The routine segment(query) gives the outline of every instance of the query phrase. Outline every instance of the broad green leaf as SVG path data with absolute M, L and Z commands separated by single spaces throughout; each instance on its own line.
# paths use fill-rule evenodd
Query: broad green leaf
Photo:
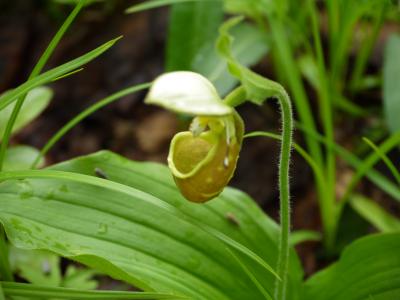
M 374 299 L 385 300 L 400 299 L 400 233 L 393 233 L 391 234 L 382 234 L 369 236 L 358 240 L 345 249 L 338 261 L 326 269 L 313 276 L 306 282 L 302 299 L 307 300 L 340 300 L 344 299 L 349 300 Z
M 377 203 L 372 200 L 360 195 L 355 195 L 350 198 L 350 203 L 353 208 L 357 212 L 370 223 L 379 230 L 383 232 L 400 232 L 400 220 L 386 211 Z
M 146 98 L 145 102 L 149 104 L 155 104 L 176 112 L 196 116 L 222 116 L 234 113 L 231 107 L 223 103 L 211 82 L 206 78 L 197 73 L 186 71 L 178 71 L 164 74 L 155 79 Z
M 261 30 L 254 26 L 246 23 L 242 23 L 232 29 L 233 42 L 232 45 L 232 53 L 242 65 L 247 66 L 253 65 L 260 61 L 261 58 L 266 55 L 269 49 L 268 45 L 268 41 L 265 34 Z M 215 48 L 215 42 L 213 39 L 199 51 L 195 58 L 192 66 L 192 70 L 203 75 L 211 81 L 216 87 L 220 95 L 225 95 L 234 87 L 238 80 L 228 73 L 226 61 L 219 56 Z
M 109 291 L 89 291 L 59 287 L 50 287 L 30 284 L 10 282 L 0 282 L 4 292 L 9 296 L 15 296 L 29 297 L 28 299 L 44 299 L 52 298 L 73 300 L 94 299 L 98 300 L 103 299 L 111 300 L 134 299 L 142 300 L 149 299 L 155 300 L 158 299 L 172 299 L 176 300 L 181 299 L 188 299 L 171 295 L 156 293 L 137 292 Z
M 33 89 L 28 93 L 26 98 L 14 125 L 12 133 L 14 133 L 26 125 L 38 116 L 48 105 L 53 95 L 53 93 L 51 89 L 47 87 L 38 87 Z M 0 111 L 0 140 L 2 139 L 6 126 L 15 105 L 15 104 L 8 106 L 4 109 Z
M 56 170 L 92 175 L 100 173 L 110 181 L 137 189 L 137 196 L 131 196 L 102 187 L 62 179 L 41 179 L 11 180 L 0 184 L 0 218 L 10 239 L 17 247 L 32 249 L 46 249 L 93 267 L 116 278 L 129 282 L 142 289 L 176 293 L 199 299 L 262 299 L 260 292 L 232 255 L 226 249 L 226 245 L 202 229 L 206 225 L 211 227 L 251 250 L 271 265 L 275 265 L 277 257 L 278 226 L 262 212 L 248 196 L 239 191 L 228 188 L 217 198 L 204 205 L 193 204 L 183 199 L 176 187 L 166 166 L 153 163 L 141 163 L 130 161 L 109 152 L 100 153 L 80 158 L 52 167 Z M 274 276 L 247 256 L 237 252 L 241 260 L 268 292 L 273 293 Z M 291 251 L 290 270 L 290 299 L 296 299 L 302 276 L 302 271 L 295 253 Z M 185 216 L 205 225 L 201 227 L 153 203 L 158 197 L 167 205 L 172 205 Z
M 121 37 L 111 40 L 95 49 L 77 58 L 66 63 L 41 74 L 36 77 L 31 79 L 20 85 L 16 88 L 7 92 L 7 93 L 0 96 L 0 110 L 2 110 L 12 102 L 17 100 L 17 98 L 27 93 L 31 90 L 39 86 L 46 84 L 59 77 L 76 69 L 89 62 L 106 51 L 116 43 L 120 38 Z
M 4 164 L 4 170 L 7 171 L 25 170 L 29 169 L 32 164 L 35 160 L 39 154 L 38 150 L 32 147 L 28 146 L 15 146 L 8 149 L 6 153 Z M 39 166 L 43 165 L 44 159 L 39 160 Z
M 400 87 L 399 83 L 400 73 L 400 61 L 399 57 L 400 49 L 400 35 L 394 33 L 389 39 L 385 48 L 384 65 L 383 71 L 384 75 L 383 87 L 384 97 L 383 96 L 384 104 L 384 108 L 386 120 L 388 126 L 392 133 L 394 133 L 400 130 Z
M 173 4 L 170 14 L 169 29 L 167 41 L 166 56 L 166 71 L 187 70 L 192 70 L 192 65 L 195 58 L 203 47 L 211 41 L 215 41 L 218 34 L 218 29 L 223 19 L 223 6 L 222 1 L 198 1 L 194 2 Z

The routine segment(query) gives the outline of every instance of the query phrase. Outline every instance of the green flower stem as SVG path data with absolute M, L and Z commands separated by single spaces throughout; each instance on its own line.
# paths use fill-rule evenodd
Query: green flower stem
M 281 233 L 280 238 L 278 258 L 277 273 L 281 279 L 281 281 L 276 280 L 275 295 L 275 299 L 280 300 L 286 299 L 286 294 L 288 277 L 289 261 L 289 240 L 291 224 L 290 219 L 290 199 L 289 176 L 290 158 L 292 145 L 293 117 L 292 108 L 289 96 L 283 88 L 281 88 L 278 97 L 280 103 L 282 118 L 282 138 L 280 158 L 279 171 L 280 206 L 280 225 Z
M 280 280 L 276 280 L 275 295 L 274 294 L 276 300 L 282 300 L 286 299 L 286 295 L 289 264 L 289 251 L 290 247 L 289 240 L 291 224 L 290 219 L 290 199 L 289 176 L 290 159 L 292 144 L 293 120 L 292 106 L 289 96 L 283 87 L 278 84 L 274 84 L 272 87 L 279 102 L 281 107 L 282 121 L 282 134 L 280 158 L 279 169 L 280 210 L 280 237 L 278 257 L 277 272 Z M 224 102 L 229 105 L 236 106 L 242 103 L 246 100 L 246 95 L 244 87 L 239 87 L 232 92 L 225 98 Z

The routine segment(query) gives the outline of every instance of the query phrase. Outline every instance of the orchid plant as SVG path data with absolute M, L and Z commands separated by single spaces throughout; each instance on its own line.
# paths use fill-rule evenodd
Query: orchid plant
M 62 36 L 87 1 L 80 1 L 52 41 L 27 81 L 14 89 L 0 96 L 1 124 L 4 130 L 0 152 L 0 221 L 0 300 L 22 298 L 29 299 L 167 299 L 228 300 L 258 299 L 277 300 L 352 300 L 369 299 L 390 300 L 400 298 L 399 264 L 400 233 L 369 235 L 351 244 L 336 262 L 305 280 L 302 266 L 293 246 L 309 238 L 302 232 L 291 232 L 289 170 L 292 145 L 313 167 L 320 180 L 325 179 L 311 156 L 292 140 L 293 123 L 291 100 L 282 85 L 261 76 L 239 62 L 234 52 L 231 31 L 243 21 L 243 17 L 230 18 L 220 28 L 216 48 L 230 75 L 236 79 L 238 86 L 225 96 L 219 94 L 209 78 L 190 71 L 166 72 L 152 81 L 120 90 L 90 106 L 54 134 L 39 152 L 35 149 L 33 159 L 10 159 L 13 149 L 8 147 L 13 130 L 33 118 L 32 114 L 20 121 L 19 116 L 25 111 L 35 89 L 80 71 L 82 66 L 110 48 L 118 39 L 113 40 L 67 63 L 42 73 L 43 68 Z M 189 130 L 175 134 L 171 141 L 167 167 L 157 163 L 131 161 L 109 151 L 101 151 L 40 169 L 43 157 L 69 130 L 86 117 L 109 104 L 130 94 L 150 88 L 144 102 L 193 117 Z M 246 193 L 227 186 L 234 173 L 241 149 L 245 147 L 246 137 L 267 136 L 281 141 L 279 167 L 280 225 L 267 216 Z M 245 125 L 235 108 L 247 101 L 260 106 L 271 97 L 277 99 L 281 107 L 282 131 L 280 135 L 263 132 L 245 133 Z M 91 276 L 101 273 L 139 288 L 144 292 L 105 291 L 87 290 L 94 287 Z M 60 269 L 54 266 L 61 256 L 89 267 L 80 272 L 71 267 L 63 277 Z M 243 5 L 244 1 L 229 1 L 235 7 Z M 28 283 L 14 282 L 16 274 Z M 49 266 L 50 270 L 40 270 L 40 265 Z M 149 1 L 147 5 L 161 4 L 157 1 Z M 257 13 L 264 6 L 253 6 Z M 22 263 L 34 259 L 35 265 Z

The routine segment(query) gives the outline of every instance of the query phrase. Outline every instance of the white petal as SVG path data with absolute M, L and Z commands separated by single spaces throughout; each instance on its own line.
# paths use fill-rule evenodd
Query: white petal
M 232 108 L 223 103 L 211 82 L 201 75 L 193 72 L 185 71 L 179 71 L 164 74 L 155 79 L 145 101 L 146 103 L 159 105 L 167 109 L 180 113 L 199 116 L 222 116 L 232 114 Z

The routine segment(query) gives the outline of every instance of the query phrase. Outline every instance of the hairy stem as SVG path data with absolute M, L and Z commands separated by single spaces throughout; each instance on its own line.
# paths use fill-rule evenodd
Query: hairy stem
M 273 91 L 275 95 L 278 99 L 280 104 L 282 117 L 282 128 L 281 147 L 279 169 L 280 210 L 280 236 L 278 257 L 277 272 L 279 279 L 276 280 L 275 291 L 275 300 L 286 300 L 286 295 L 289 264 L 289 239 L 291 226 L 290 217 L 290 196 L 289 179 L 290 159 L 292 144 L 293 120 L 292 106 L 289 95 L 281 85 L 271 81 L 268 89 Z M 225 103 L 232 106 L 236 106 L 242 103 L 246 100 L 246 95 L 244 87 L 238 87 L 225 98 Z
M 289 264 L 289 240 L 291 224 L 290 219 L 290 198 L 289 177 L 290 159 L 292 143 L 293 119 L 292 112 L 292 108 L 289 96 L 283 88 L 281 88 L 278 97 L 281 106 L 282 122 L 282 137 L 280 158 L 279 171 L 280 208 L 280 237 L 278 257 L 277 272 L 278 276 L 282 279 L 276 281 L 275 294 L 275 300 L 282 300 L 286 299 L 286 295 Z

